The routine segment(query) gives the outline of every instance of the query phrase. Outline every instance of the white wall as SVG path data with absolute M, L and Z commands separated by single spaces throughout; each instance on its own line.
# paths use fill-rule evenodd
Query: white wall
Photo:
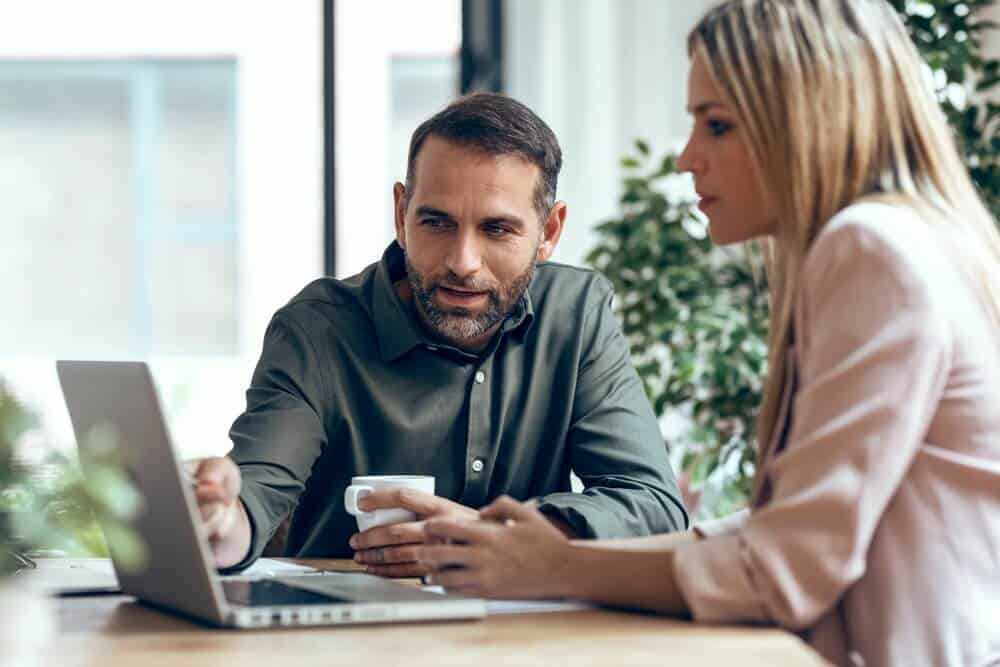
M 508 0 L 505 47 L 507 92 L 529 106 L 553 128 L 564 151 L 564 165 L 557 195 L 568 203 L 569 213 L 565 232 L 553 259 L 579 265 L 596 241 L 592 226 L 616 213 L 622 174 L 618 161 L 639 136 L 650 141 L 655 156 L 670 148 L 680 148 L 690 126 L 685 112 L 687 59 L 685 42 L 687 32 L 714 1 L 612 0 Z

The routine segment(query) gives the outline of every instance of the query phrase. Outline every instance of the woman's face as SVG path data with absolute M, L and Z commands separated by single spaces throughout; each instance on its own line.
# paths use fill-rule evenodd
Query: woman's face
M 692 173 L 700 200 L 699 207 L 709 219 L 709 234 L 714 243 L 725 245 L 775 233 L 775 216 L 756 180 L 750 154 L 735 110 L 726 103 L 714 84 L 710 72 L 699 55 L 691 61 L 688 84 L 688 111 L 695 117 L 691 135 L 677 163 L 679 170 Z

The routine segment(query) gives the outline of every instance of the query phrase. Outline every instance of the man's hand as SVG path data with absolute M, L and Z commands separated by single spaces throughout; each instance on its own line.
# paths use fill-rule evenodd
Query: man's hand
M 427 568 L 417 562 L 418 550 L 425 541 L 424 521 L 428 519 L 446 519 L 456 522 L 477 520 L 479 515 L 477 511 L 446 499 L 408 488 L 397 488 L 375 491 L 357 501 L 361 511 L 373 511 L 378 509 L 401 508 L 417 514 L 417 521 L 375 527 L 352 536 L 349 544 L 356 551 L 354 561 L 367 565 L 368 573 L 390 577 L 420 577 L 427 573 Z
M 198 504 L 204 529 L 208 537 L 217 567 L 228 567 L 243 561 L 250 547 L 250 525 L 245 509 L 239 498 L 241 479 L 239 468 L 229 457 L 215 457 L 184 463 L 191 476 L 195 497 Z

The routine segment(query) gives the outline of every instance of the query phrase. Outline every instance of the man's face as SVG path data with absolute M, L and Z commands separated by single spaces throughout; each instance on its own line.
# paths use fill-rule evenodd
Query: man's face
M 481 349 L 516 305 L 530 281 L 536 262 L 549 258 L 559 234 L 550 235 L 533 204 L 539 167 L 515 155 L 489 156 L 468 147 L 457 146 L 432 135 L 423 143 L 414 164 L 414 189 L 406 203 L 402 184 L 395 185 L 397 239 L 406 252 L 408 277 L 416 309 L 426 327 L 441 338 L 463 349 Z M 562 204 L 557 224 L 560 231 L 565 208 Z

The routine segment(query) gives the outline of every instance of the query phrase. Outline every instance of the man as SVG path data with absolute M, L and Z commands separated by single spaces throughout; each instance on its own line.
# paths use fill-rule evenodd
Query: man
M 547 263 L 559 240 L 568 209 L 554 198 L 562 154 L 552 130 L 525 106 L 502 95 L 479 94 L 462 98 L 418 127 L 410 143 L 406 184 L 394 184 L 396 240 L 377 263 L 350 279 L 314 281 L 273 317 L 247 397 L 247 411 L 233 423 L 231 457 L 204 461 L 197 472 L 197 494 L 218 566 L 242 568 L 256 559 L 279 524 L 291 514 L 286 554 L 304 557 L 354 557 L 376 575 L 413 576 L 423 574 L 415 553 L 424 540 L 422 522 L 429 517 L 478 518 L 477 508 L 503 494 L 535 500 L 548 519 L 567 535 L 588 538 L 624 537 L 683 529 L 688 523 L 656 421 L 628 356 L 628 346 L 613 315 L 610 284 L 592 271 Z M 419 521 L 356 533 L 355 519 L 344 511 L 343 493 L 353 475 L 415 474 L 436 476 L 436 495 L 376 492 L 361 501 L 361 510 L 401 506 L 417 513 Z M 570 494 L 571 469 L 587 487 L 582 494 Z

